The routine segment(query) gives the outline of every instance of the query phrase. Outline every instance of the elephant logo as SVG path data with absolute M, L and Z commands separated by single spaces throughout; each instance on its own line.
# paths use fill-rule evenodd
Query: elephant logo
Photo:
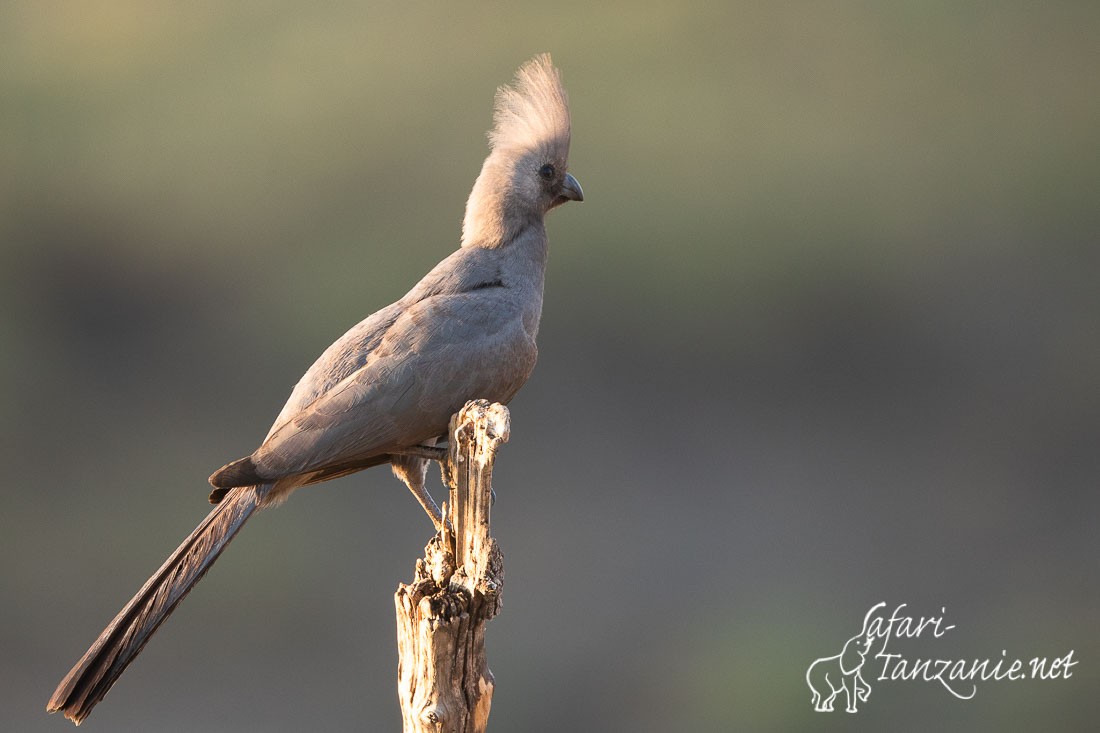
M 862 677 L 862 669 L 875 637 L 868 627 L 873 608 L 865 618 L 862 630 L 847 641 L 839 654 L 815 660 L 808 668 L 806 674 L 806 681 L 812 693 L 811 701 L 816 712 L 831 712 L 834 708 L 834 701 L 841 692 L 845 692 L 847 705 L 846 710 L 850 713 L 857 713 L 857 702 L 867 702 L 872 687 Z

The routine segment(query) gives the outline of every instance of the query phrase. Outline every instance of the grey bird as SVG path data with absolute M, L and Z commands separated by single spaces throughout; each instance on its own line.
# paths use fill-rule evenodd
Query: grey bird
M 571 135 L 568 102 L 558 72 L 544 53 L 519 68 L 513 84 L 497 89 L 489 152 L 467 202 L 460 248 L 442 261 L 402 298 L 365 319 L 332 344 L 301 378 L 259 449 L 211 475 L 213 510 L 126 605 L 57 687 L 46 709 L 60 712 L 79 725 L 256 510 L 280 504 L 297 488 L 389 462 L 439 527 L 442 515 L 423 485 L 430 459 L 444 455 L 435 443 L 446 435 L 449 417 L 471 399 L 482 398 L 506 404 L 529 378 L 536 361 L 548 244 L 543 218 L 552 209 L 568 201 L 583 201 L 581 185 L 566 169 Z

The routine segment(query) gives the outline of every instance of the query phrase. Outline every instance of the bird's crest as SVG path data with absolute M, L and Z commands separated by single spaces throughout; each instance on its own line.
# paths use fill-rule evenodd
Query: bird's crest
M 533 58 L 518 69 L 513 84 L 498 88 L 495 99 L 494 126 L 488 134 L 493 151 L 528 150 L 544 146 L 552 147 L 564 157 L 568 152 L 570 136 L 570 118 L 567 95 L 562 85 L 559 72 L 553 65 L 549 53 L 544 53 Z

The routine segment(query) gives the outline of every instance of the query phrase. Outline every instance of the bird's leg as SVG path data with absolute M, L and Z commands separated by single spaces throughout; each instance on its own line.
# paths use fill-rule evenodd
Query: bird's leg
M 424 485 L 424 481 L 414 482 L 407 482 L 408 487 L 431 519 L 437 531 L 442 528 L 443 518 L 442 513 L 439 507 Z
M 441 511 L 425 486 L 428 467 L 430 460 L 444 461 L 447 449 L 434 446 L 435 438 L 425 444 L 413 446 L 408 449 L 393 453 L 391 459 L 392 469 L 395 475 L 404 482 L 431 519 L 437 531 L 442 528 L 443 518 Z
M 438 506 L 425 487 L 426 475 L 429 462 L 427 459 L 395 454 L 391 461 L 393 472 L 397 478 L 403 481 L 431 519 L 437 530 L 442 527 L 442 513 Z

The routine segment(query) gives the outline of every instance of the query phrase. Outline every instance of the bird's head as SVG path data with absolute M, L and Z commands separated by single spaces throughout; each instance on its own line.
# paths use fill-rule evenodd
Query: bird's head
M 541 54 L 518 69 L 513 85 L 498 88 L 495 102 L 494 125 L 489 134 L 492 151 L 485 161 L 468 201 L 463 228 L 463 246 L 499 246 L 509 241 L 530 222 L 539 221 L 551 209 L 567 201 L 583 201 L 583 195 L 579 182 L 567 171 L 570 140 L 570 117 L 567 97 L 557 70 L 552 64 L 549 54 Z

